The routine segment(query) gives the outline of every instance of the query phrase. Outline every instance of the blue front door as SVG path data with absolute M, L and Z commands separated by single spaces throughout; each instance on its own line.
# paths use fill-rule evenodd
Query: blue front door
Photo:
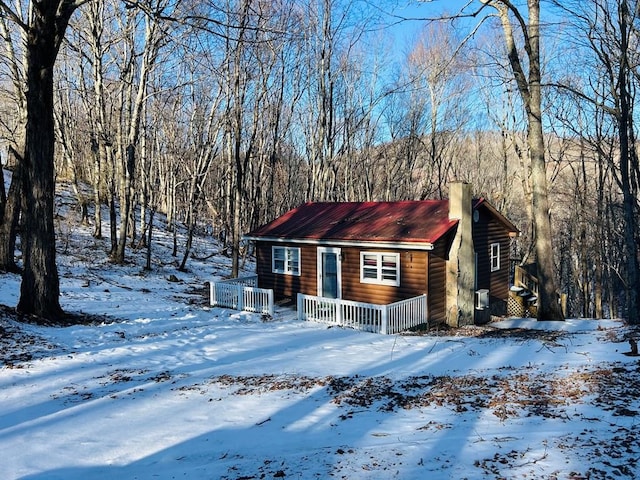
M 327 298 L 341 298 L 340 284 L 341 282 L 340 275 L 340 249 L 332 248 L 318 248 L 318 295 Z

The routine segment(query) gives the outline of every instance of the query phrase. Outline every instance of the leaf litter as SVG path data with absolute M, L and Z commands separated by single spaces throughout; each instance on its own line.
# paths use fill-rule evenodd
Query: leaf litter
M 638 330 L 619 321 L 568 320 L 561 325 L 517 319 L 458 329 L 437 328 L 390 337 L 303 323 L 277 313 L 268 323 L 259 315 L 208 308 L 206 282 L 228 275 L 229 260 L 214 254 L 220 248 L 209 238 L 197 238 L 190 272 L 177 272 L 170 253 L 172 239 L 158 234 L 154 272 L 140 272 L 144 252 L 132 250 L 130 263 L 120 268 L 95 260 L 101 247 L 80 224 L 70 226 L 64 250 L 59 252 L 63 308 L 74 313 L 64 327 L 38 326 L 14 314 L 20 278 L 10 274 L 0 275 L 0 305 L 0 331 L 0 470 L 7 479 L 161 478 L 200 478 L 243 479 L 273 478 L 532 479 L 636 479 L 640 449 L 638 434 L 640 362 L 626 355 L 628 338 L 638 338 Z M 179 282 L 167 281 L 174 274 Z

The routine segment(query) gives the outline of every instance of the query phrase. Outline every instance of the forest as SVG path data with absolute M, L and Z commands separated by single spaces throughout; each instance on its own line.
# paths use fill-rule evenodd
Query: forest
M 2 165 L 13 173 L 9 189 L 0 181 L 0 271 L 17 270 L 16 241 L 24 263 L 22 295 L 54 285 L 52 296 L 58 296 L 54 253 L 39 255 L 54 237 L 53 184 L 67 181 L 75 193 L 78 213 L 98 237 L 108 232 L 111 247 L 107 254 L 116 265 L 127 262 L 127 249 L 148 248 L 152 256 L 154 213 L 166 214 L 168 229 L 187 228 L 187 242 L 173 245 L 179 269 L 188 269 L 193 234 L 216 236 L 232 259 L 232 277 L 237 275 L 243 258 L 253 252 L 241 235 L 306 201 L 370 201 L 447 198 L 450 180 L 471 182 L 476 196 L 486 198 L 522 230 L 512 249 L 513 262 L 542 264 L 552 290 L 566 294 L 568 317 L 640 319 L 639 215 L 640 211 L 640 167 L 636 145 L 635 99 L 640 80 L 640 4 L 626 0 L 480 0 L 419 2 L 349 0 L 0 0 L 0 145 Z M 38 96 L 40 87 L 52 94 Z

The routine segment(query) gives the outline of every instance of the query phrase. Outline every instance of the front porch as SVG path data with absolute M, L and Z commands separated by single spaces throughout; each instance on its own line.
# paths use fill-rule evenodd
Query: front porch
M 210 305 L 214 306 L 231 308 L 235 310 L 266 314 L 267 315 L 274 316 L 274 301 L 273 290 L 269 289 L 262 289 L 257 287 L 257 275 L 214 282 L 210 282 Z
M 311 321 L 376 333 L 387 334 L 395 334 L 423 324 L 428 324 L 427 296 L 423 295 L 385 305 L 375 304 L 307 295 L 298 293 L 296 305 L 298 320 Z M 274 316 L 274 299 L 273 290 L 257 288 L 257 276 L 246 277 L 210 283 L 210 306 L 224 307 Z
M 338 299 L 334 299 L 301 294 L 297 295 L 297 305 L 298 319 L 312 321 L 376 333 L 387 334 L 395 334 L 428 322 L 427 309 L 427 296 L 423 295 L 385 305 L 381 305 Z

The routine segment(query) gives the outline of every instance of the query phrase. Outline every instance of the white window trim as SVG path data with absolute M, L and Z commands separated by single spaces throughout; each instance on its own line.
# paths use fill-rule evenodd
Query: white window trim
M 500 271 L 500 243 L 492 243 L 490 246 L 490 267 L 491 272 Z
M 365 283 L 374 284 L 394 286 L 396 287 L 400 286 L 400 253 L 384 252 L 360 251 L 360 279 L 361 283 Z M 383 275 L 382 260 L 383 256 L 391 256 L 395 258 L 395 262 L 396 280 L 383 279 Z M 376 278 L 364 278 L 364 259 L 365 255 L 376 257 Z
M 300 262 L 300 247 L 276 246 L 272 246 L 272 273 L 289 275 L 300 276 L 301 265 Z M 276 268 L 275 261 L 275 254 L 276 250 L 282 250 L 284 254 L 284 269 L 280 269 Z M 297 272 L 293 267 L 293 262 L 291 262 L 292 257 L 288 254 L 291 253 L 295 257 L 297 257 Z

